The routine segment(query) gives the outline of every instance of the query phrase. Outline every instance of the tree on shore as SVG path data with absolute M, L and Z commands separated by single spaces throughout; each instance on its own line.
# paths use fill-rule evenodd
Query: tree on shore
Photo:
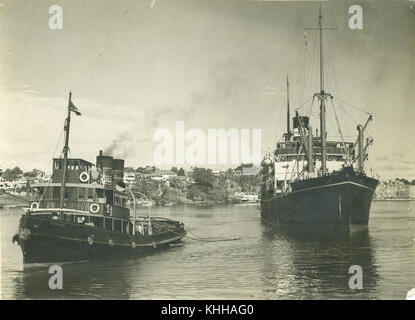
M 23 175 L 26 177 L 31 178 L 35 178 L 39 173 L 40 175 L 41 171 L 37 169 L 33 169 L 32 171 L 25 172 Z
M 159 188 L 159 184 L 158 182 L 141 176 L 137 176 L 133 184 L 132 189 L 133 192 L 139 192 L 144 194 L 149 198 L 156 195 L 157 192 L 158 194 Z
M 7 169 L 3 172 L 2 177 L 6 180 L 13 180 L 17 179 L 19 175 L 23 174 L 23 171 L 17 166 L 12 169 Z
M 406 179 L 404 178 L 396 178 L 396 181 L 399 181 L 405 184 L 406 185 L 412 184 Z
M 197 184 L 202 187 L 207 187 L 211 189 L 212 189 L 215 182 L 215 177 L 212 172 L 211 169 L 199 168 L 195 167 L 193 173 L 193 179 L 196 183 Z

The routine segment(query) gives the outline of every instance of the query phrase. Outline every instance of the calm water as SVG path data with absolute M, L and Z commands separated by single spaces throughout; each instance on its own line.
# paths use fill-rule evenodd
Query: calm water
M 328 230 L 288 229 L 279 229 L 269 224 L 260 223 L 258 207 L 254 206 L 233 206 L 206 208 L 182 207 L 172 207 L 152 210 L 152 214 L 180 220 L 186 224 L 190 236 L 240 238 L 235 241 L 209 242 L 186 239 L 182 244 L 141 257 L 120 260 L 63 265 L 63 290 L 49 290 L 48 285 L 49 274 L 47 268 L 23 269 L 21 252 L 18 246 L 10 242 L 17 229 L 20 210 L 0 211 L 1 235 L 1 295 L 3 299 L 71 298 L 84 299 L 204 299 L 405 299 L 407 291 L 415 287 L 415 202 L 374 202 L 369 228 L 354 232 Z M 352 265 L 360 265 L 363 269 L 363 290 L 351 290 L 348 286 L 348 268 Z

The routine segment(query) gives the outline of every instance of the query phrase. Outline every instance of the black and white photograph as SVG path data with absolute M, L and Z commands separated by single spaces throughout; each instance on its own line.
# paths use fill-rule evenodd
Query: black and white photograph
M 415 300 L 415 0 L 325 0 L 0 0 L 0 300 L 154 300 L 167 302 L 150 308 L 161 317 L 202 318 L 229 315 L 253 317 L 258 313 L 257 300 Z M 195 301 L 220 300 L 222 304 L 191 305 Z M 177 307 L 167 301 L 187 301 L 186 306 Z

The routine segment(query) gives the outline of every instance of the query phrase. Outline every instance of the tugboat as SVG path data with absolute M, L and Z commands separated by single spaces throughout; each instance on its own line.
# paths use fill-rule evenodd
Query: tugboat
M 293 119 L 293 131 L 290 127 L 289 83 L 287 75 L 287 130 L 282 140 L 278 142 L 273 154 L 267 154 L 261 163 L 262 169 L 261 192 L 261 219 L 279 224 L 332 225 L 368 225 L 370 209 L 373 196 L 379 181 L 366 175 L 364 168 L 368 148 L 373 142 L 373 138 L 368 137 L 365 143 L 364 132 L 372 117 L 371 113 L 365 124 L 357 126 L 358 136 L 354 143 L 345 141 L 335 109 L 332 104 L 335 117 L 341 139 L 337 141 L 327 141 L 326 122 L 326 103 L 333 102 L 334 97 L 324 90 L 323 33 L 323 19 L 320 8 L 318 29 L 319 33 L 320 69 L 320 92 L 314 94 L 313 98 L 320 101 L 320 134 L 314 134 L 311 126 L 309 117 L 299 115 L 298 110 Z
M 143 216 L 136 216 L 134 194 L 127 188 L 123 181 L 124 169 L 124 160 L 104 155 L 100 152 L 96 159 L 96 164 L 77 158 L 68 158 L 68 147 L 71 112 L 81 115 L 79 111 L 71 100 L 71 93 L 69 93 L 68 113 L 65 124 L 65 144 L 63 150 L 63 158 L 53 158 L 52 182 L 35 184 L 31 186 L 36 192 L 36 198 L 20 219 L 19 232 L 11 239 L 20 245 L 23 255 L 24 264 L 33 263 L 70 262 L 130 256 L 159 247 L 179 242 L 187 235 L 183 223 L 159 217 Z M 132 217 L 130 213 L 130 201 L 132 197 L 134 210 Z

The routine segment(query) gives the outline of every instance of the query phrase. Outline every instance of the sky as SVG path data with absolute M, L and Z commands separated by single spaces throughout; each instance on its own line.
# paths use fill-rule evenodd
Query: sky
M 317 26 L 319 2 L 313 1 L 268 1 L 136 0 L 132 1 L 84 0 L 59 1 L 33 0 L 0 0 L 0 165 L 3 169 L 18 166 L 25 170 L 36 168 L 51 172 L 51 158 L 60 156 L 63 145 L 63 125 L 67 110 L 68 94 L 72 90 L 72 100 L 82 113 L 80 117 L 72 115 L 70 141 L 71 156 L 93 161 L 100 150 L 111 155 L 125 158 L 127 166 L 135 167 L 154 164 L 153 153 L 157 143 L 151 139 L 158 128 L 175 129 L 176 121 L 184 121 L 185 129 L 198 128 L 207 133 L 207 129 L 261 129 L 262 153 L 270 151 L 286 129 L 286 78 L 288 73 L 290 84 L 290 103 L 292 110 L 299 108 L 300 115 L 310 112 L 313 127 L 317 129 L 318 105 L 310 109 L 310 100 L 319 87 L 317 36 L 315 31 L 303 29 Z M 415 1 L 335 1 L 322 1 L 324 25 L 338 28 L 324 32 L 326 90 L 334 96 L 336 112 L 347 140 L 354 141 L 357 133 L 356 124 L 366 122 L 367 116 L 361 109 L 373 114 L 374 118 L 366 132 L 376 140 L 370 150 L 367 170 L 372 169 L 383 179 L 405 178 L 415 179 L 415 152 L 413 147 L 415 126 Z M 359 4 L 363 11 L 363 30 L 350 30 L 348 7 Z M 63 30 L 51 30 L 48 23 L 51 16 L 48 11 L 53 4 L 63 8 Z M 339 136 L 333 110 L 328 106 L 328 137 Z

